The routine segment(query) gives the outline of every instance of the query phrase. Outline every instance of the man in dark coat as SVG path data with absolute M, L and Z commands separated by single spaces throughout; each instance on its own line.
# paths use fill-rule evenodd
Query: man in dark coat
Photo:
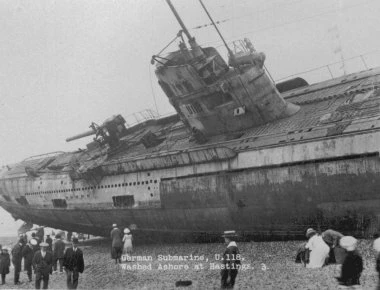
M 2 285 L 5 284 L 5 279 L 7 274 L 9 274 L 10 261 L 10 257 L 8 252 L 8 248 L 5 248 L 5 247 L 1 249 L 0 258 L 0 265 L 1 283 Z
M 43 289 L 48 289 L 49 274 L 50 275 L 51 274 L 53 261 L 53 257 L 51 252 L 47 250 L 48 244 L 44 242 L 40 244 L 40 246 L 41 250 L 35 253 L 32 263 L 35 271 L 36 276 L 35 279 L 35 287 L 36 289 L 40 289 L 41 285 L 41 280 L 43 280 Z
M 361 256 L 356 250 L 357 240 L 353 237 L 349 236 L 345 236 L 340 239 L 340 243 L 341 247 L 345 249 L 347 253 L 343 262 L 341 270 L 341 276 L 337 278 L 338 282 L 342 285 L 347 287 L 356 286 L 360 285 L 360 277 L 363 270 L 363 261 Z
M 114 260 L 115 258 L 115 260 L 116 265 L 118 262 L 121 263 L 121 259 L 123 244 L 122 240 L 123 236 L 123 235 L 119 228 L 118 230 L 117 224 L 113 224 L 113 228 L 111 232 L 112 244 L 112 250 L 111 255 Z
M 32 280 L 32 263 L 35 251 L 35 248 L 33 247 L 37 247 L 37 243 L 36 240 L 32 239 L 23 249 L 22 251 L 22 255 L 24 259 L 24 270 L 28 272 L 27 273 L 29 281 L 30 283 Z
M 37 229 L 36 235 L 38 238 L 40 242 L 40 243 L 44 241 L 44 227 L 41 227 Z
M 23 245 L 22 241 L 18 241 L 18 243 L 13 247 L 12 252 L 12 262 L 14 266 L 14 284 L 16 285 L 21 284 L 19 280 L 22 264 L 22 253 Z
M 53 241 L 50 236 L 51 235 L 46 235 L 46 237 L 45 242 L 49 244 L 47 245 L 49 245 L 47 250 L 51 252 L 52 252 L 52 245 Z
M 72 243 L 72 248 L 68 248 L 65 252 L 63 262 L 63 266 L 64 266 L 67 277 L 67 288 L 70 289 L 77 289 L 79 276 L 79 273 L 83 273 L 84 269 L 84 264 L 83 253 L 78 247 L 78 243 L 79 243 L 77 238 L 73 238 Z
M 62 235 L 58 234 L 56 235 L 56 239 L 53 244 L 53 249 L 54 267 L 54 271 L 57 271 L 57 264 L 59 261 L 59 268 L 60 272 L 63 272 L 63 261 L 65 249 L 65 243 L 62 241 L 61 236 Z
M 222 262 L 223 264 L 221 272 L 221 288 L 233 288 L 234 286 L 236 277 L 238 273 L 238 269 L 240 268 L 241 264 L 240 255 L 235 239 L 237 236 L 235 231 L 225 231 L 223 236 L 227 247 L 224 253 Z

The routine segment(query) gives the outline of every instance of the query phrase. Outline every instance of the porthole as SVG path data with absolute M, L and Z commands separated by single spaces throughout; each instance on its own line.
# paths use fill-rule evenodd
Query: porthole
M 152 181 L 154 180 L 150 180 L 150 183 L 154 182 Z
M 136 182 L 133 182 L 134 187 L 136 184 Z
M 148 190 L 150 190 L 150 187 L 148 187 Z
M 150 173 L 147 173 L 147 176 L 150 176 Z
M 157 183 L 157 180 L 154 180 L 154 183 Z
M 140 182 L 137 182 L 137 185 L 140 185 Z
M 151 192 L 150 196 L 153 197 L 153 194 Z
M 130 182 L 129 185 L 130 187 L 132 184 L 132 182 Z

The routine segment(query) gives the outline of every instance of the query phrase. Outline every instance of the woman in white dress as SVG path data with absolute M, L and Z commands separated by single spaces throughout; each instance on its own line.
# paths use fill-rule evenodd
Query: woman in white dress
M 123 255 L 127 255 L 131 254 L 133 249 L 132 244 L 132 235 L 129 229 L 127 228 L 125 228 L 124 231 L 123 244 L 124 242 L 123 251 Z
M 328 258 L 330 249 L 328 245 L 323 241 L 322 236 L 319 235 L 315 230 L 310 228 L 311 229 L 308 229 L 306 233 L 306 237 L 309 239 L 305 247 L 305 248 L 310 250 L 311 252 L 310 251 L 309 263 L 305 266 L 308 268 L 318 268 L 323 267 L 325 263 L 327 258 Z

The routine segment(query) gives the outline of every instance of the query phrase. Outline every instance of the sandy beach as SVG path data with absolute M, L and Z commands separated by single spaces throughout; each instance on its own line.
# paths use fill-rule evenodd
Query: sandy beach
M 175 289 L 175 282 L 181 280 L 191 280 L 192 284 L 188 289 L 212 289 L 220 287 L 220 263 L 218 254 L 222 254 L 225 246 L 221 243 L 197 244 L 136 245 L 131 261 L 116 265 L 110 256 L 110 240 L 105 239 L 82 242 L 79 247 L 83 249 L 85 261 L 85 270 L 79 280 L 79 288 L 84 289 Z M 243 259 L 243 269 L 238 273 L 235 289 L 247 288 L 254 289 L 336 289 L 337 285 L 335 278 L 339 273 L 333 264 L 320 269 L 306 269 L 300 264 L 294 263 L 295 252 L 300 242 L 295 240 L 285 242 L 252 242 L 238 243 Z M 362 289 L 375 289 L 378 281 L 378 275 L 375 269 L 375 255 L 372 248 L 372 241 L 366 240 L 360 240 L 358 248 L 364 259 L 364 269 L 361 279 Z M 20 278 L 22 284 L 17 286 L 13 285 L 13 267 L 7 276 L 6 285 L 1 285 L 0 289 L 34 289 L 34 282 L 28 283 L 26 272 L 22 272 Z M 53 274 L 49 280 L 49 289 L 66 289 L 65 274 Z M 16 238 L 1 238 L 1 244 L 8 244 Z

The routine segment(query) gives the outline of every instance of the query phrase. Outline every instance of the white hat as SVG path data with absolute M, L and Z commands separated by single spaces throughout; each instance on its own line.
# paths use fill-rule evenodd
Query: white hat
M 380 252 L 380 238 L 378 238 L 374 241 L 373 246 L 375 250 L 375 251 Z
M 345 236 L 341 238 L 339 244 L 340 242 L 340 246 L 348 251 L 352 251 L 356 249 L 357 243 L 357 239 L 351 236 Z
M 35 239 L 31 239 L 30 242 L 31 245 L 36 246 L 37 245 L 37 241 Z
M 117 224 L 115 223 L 111 225 L 113 226 L 111 227 L 117 227 Z
M 310 235 L 314 233 L 315 235 L 316 231 L 312 228 L 308 228 L 310 229 L 307 229 L 306 234 L 307 239 Z
M 130 232 L 131 231 L 127 228 L 124 229 L 124 234 L 129 234 Z
M 237 235 L 235 231 L 233 230 L 229 230 L 231 231 L 224 231 L 223 235 L 221 236 L 227 238 L 237 237 Z
M 39 246 L 42 247 L 47 247 L 50 245 L 48 243 L 44 242 L 42 242 L 42 244 L 41 242 Z

